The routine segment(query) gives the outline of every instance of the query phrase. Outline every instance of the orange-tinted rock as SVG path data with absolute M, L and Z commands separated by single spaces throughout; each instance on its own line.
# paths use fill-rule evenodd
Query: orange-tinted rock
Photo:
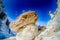
M 17 32 L 20 30 L 21 30 L 26 27 L 23 26 L 30 24 L 35 24 L 38 18 L 39 17 L 35 14 L 37 13 L 33 11 L 29 11 L 27 12 L 26 12 L 20 15 L 14 22 L 10 23 L 10 27 Z

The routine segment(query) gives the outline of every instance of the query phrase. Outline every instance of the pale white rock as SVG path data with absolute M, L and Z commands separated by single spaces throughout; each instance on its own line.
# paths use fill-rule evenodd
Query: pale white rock
M 34 40 L 34 39 L 38 34 L 38 27 L 37 26 L 33 24 L 26 25 L 26 28 L 25 28 L 19 32 L 17 33 L 16 37 L 12 37 L 4 40 Z
M 38 30 L 37 26 L 36 26 L 32 24 L 28 25 L 26 25 L 26 29 L 25 27 L 21 32 L 17 33 L 16 39 L 19 40 L 34 40 L 34 39 L 38 34 Z
M 4 40 L 16 40 L 16 37 L 9 37 L 11 38 L 3 39 Z
M 51 18 L 52 19 L 55 15 L 50 12 L 52 11 L 49 11 L 49 14 Z
M 47 23 L 46 30 L 45 31 L 40 33 L 35 39 L 36 40 L 60 40 L 60 0 L 58 0 L 58 7 L 54 14 L 55 14 L 54 17 L 55 18 L 53 18 Z

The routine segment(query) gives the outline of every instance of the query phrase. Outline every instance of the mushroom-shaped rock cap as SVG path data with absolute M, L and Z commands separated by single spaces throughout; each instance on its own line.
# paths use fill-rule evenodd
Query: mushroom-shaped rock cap
M 10 27 L 14 30 L 17 31 L 19 29 L 24 28 L 25 25 L 31 24 L 35 24 L 38 18 L 38 17 L 35 11 L 30 11 L 26 12 L 20 15 L 14 22 L 10 23 Z

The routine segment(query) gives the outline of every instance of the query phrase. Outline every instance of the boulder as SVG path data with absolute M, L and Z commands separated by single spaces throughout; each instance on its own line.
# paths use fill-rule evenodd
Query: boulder
M 20 15 L 14 22 L 10 23 L 10 27 L 17 32 L 19 32 L 20 29 L 24 28 L 25 25 L 31 24 L 35 24 L 38 18 L 39 17 L 35 14 L 37 13 L 33 11 L 30 11 L 26 12 Z
M 12 39 L 21 40 L 34 40 L 34 39 L 38 34 L 38 28 L 35 23 L 36 23 L 36 22 L 38 18 L 39 17 L 35 14 L 37 13 L 33 11 L 30 11 L 26 12 L 20 15 L 14 22 L 10 23 L 10 27 L 17 32 L 17 33 L 16 37 L 12 37 L 5 40 L 14 40 Z

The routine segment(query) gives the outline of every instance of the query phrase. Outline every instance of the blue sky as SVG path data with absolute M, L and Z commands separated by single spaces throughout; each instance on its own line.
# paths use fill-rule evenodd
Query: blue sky
M 4 4 L 5 8 L 4 11 L 7 13 L 9 20 L 14 21 L 20 14 L 29 10 L 32 10 L 37 12 L 38 18 L 37 25 L 41 25 L 42 26 L 46 25 L 49 20 L 50 20 L 49 11 L 52 11 L 53 14 L 57 7 L 57 0 L 4 0 Z

